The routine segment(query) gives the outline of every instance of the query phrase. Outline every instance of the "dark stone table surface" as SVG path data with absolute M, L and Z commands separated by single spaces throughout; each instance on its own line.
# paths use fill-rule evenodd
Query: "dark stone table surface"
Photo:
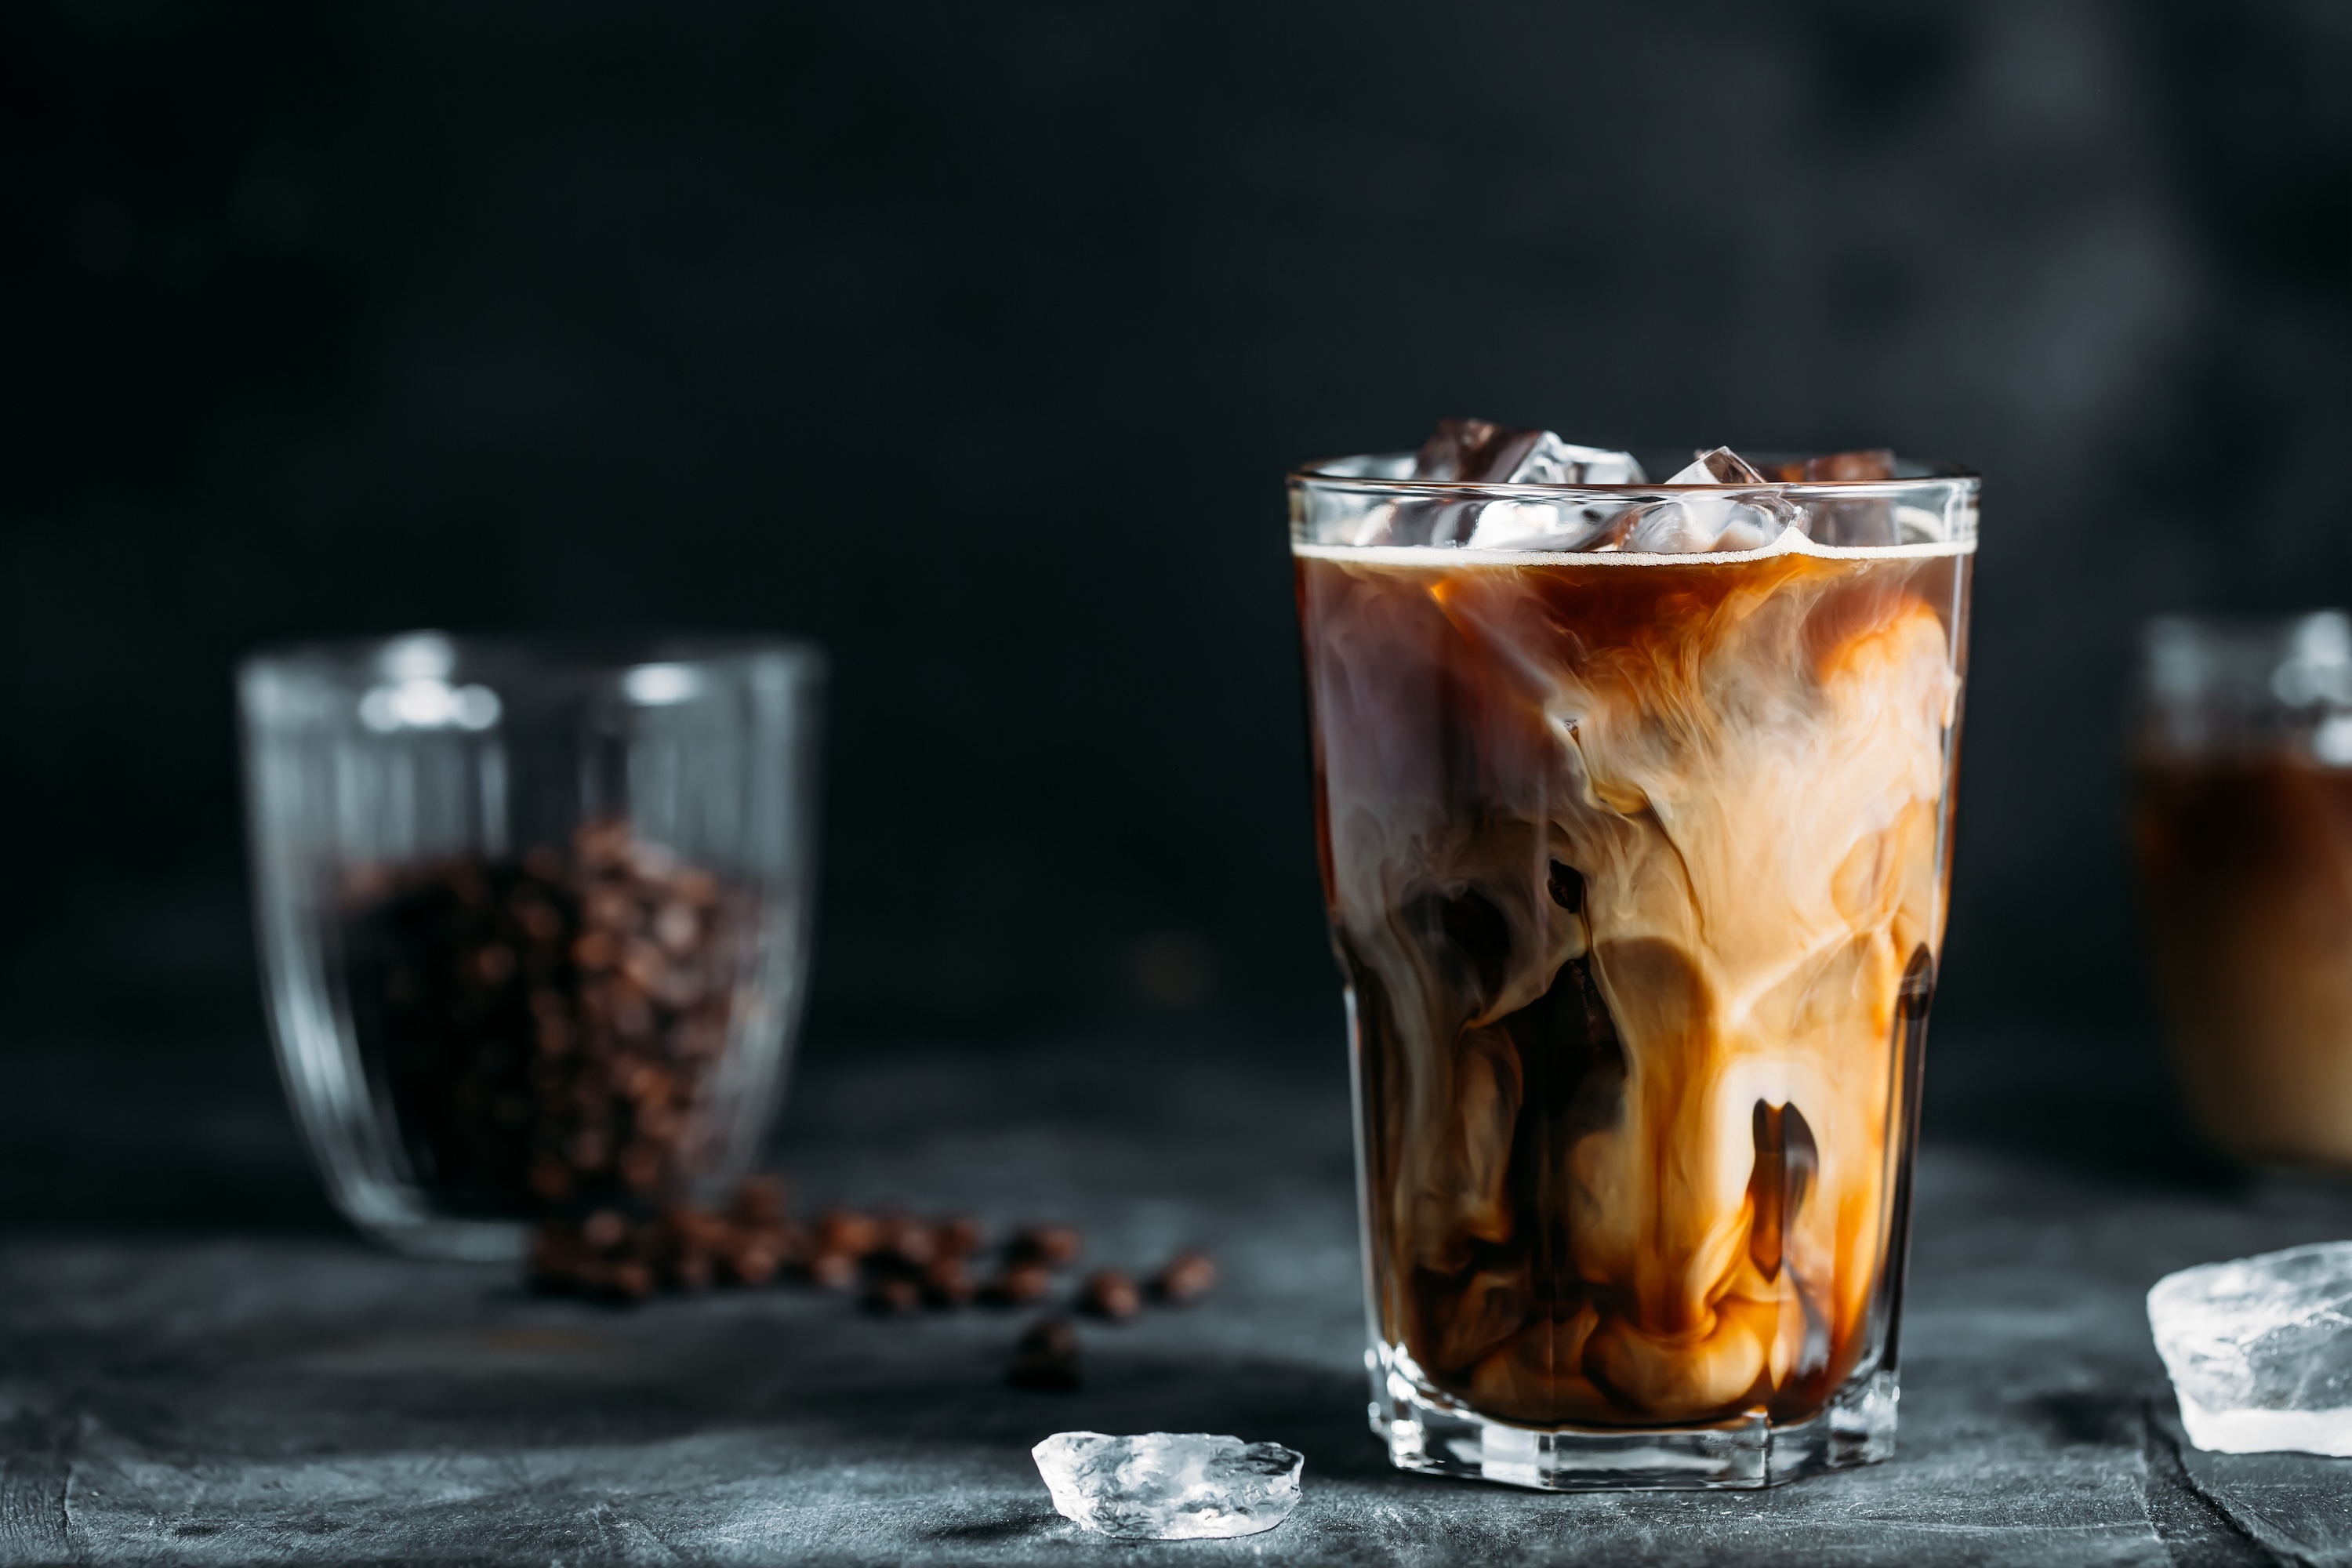
M 18 1050 L 0 1129 L 0 1562 L 995 1563 L 1234 1561 L 1309 1563 L 2352 1563 L 2352 1460 L 2205 1455 L 2187 1446 L 2143 1317 L 2143 1292 L 2163 1272 L 2193 1262 L 2352 1233 L 2352 1189 L 2315 1178 L 2220 1172 L 2132 1130 L 2141 1110 L 2052 1087 L 2039 1043 L 1959 1053 L 1931 1101 L 1906 1328 L 1899 1458 L 1765 1493 L 1542 1495 L 1392 1473 L 1367 1432 L 1345 1079 L 1337 1047 L 1303 1051 L 1200 1032 L 1106 1043 L 821 1050 L 796 1088 L 778 1148 L 804 1196 L 1080 1223 L 1095 1262 L 1144 1266 L 1189 1243 L 1214 1250 L 1227 1282 L 1203 1304 L 1084 1331 L 1085 1386 L 1067 1394 L 1019 1391 L 1000 1377 L 1020 1316 L 978 1310 L 882 1321 L 842 1297 L 780 1287 L 616 1310 L 526 1294 L 509 1268 L 413 1262 L 372 1250 L 331 1225 L 273 1102 L 258 1052 Z M 1307 1454 L 1303 1504 L 1276 1532 L 1234 1542 L 1114 1546 L 1057 1517 L 1026 1451 L 1051 1431 L 1204 1430 L 1285 1442 Z

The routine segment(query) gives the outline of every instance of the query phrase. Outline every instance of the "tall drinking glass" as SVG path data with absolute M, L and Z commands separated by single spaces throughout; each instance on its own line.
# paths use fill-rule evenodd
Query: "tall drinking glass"
M 250 658 L 238 671 L 256 911 L 278 1065 L 299 1121 L 335 1203 L 360 1227 L 405 1251 L 478 1259 L 520 1257 L 531 1223 L 712 1195 L 750 1164 L 775 1110 L 801 1006 L 808 946 L 821 657 L 793 645 L 755 640 L 577 651 L 418 633 L 384 641 L 292 647 Z
M 1291 477 L 1293 548 L 1310 710 L 1320 865 L 1350 1019 L 1374 1427 L 1400 1468 L 1549 1489 L 1755 1487 L 1891 1455 L 1897 1394 L 1896 1354 L 1922 1047 L 1942 935 L 1978 481 L 1962 469 L 1887 459 L 1877 482 L 1483 484 L 1419 480 L 1406 454 L 1326 462 Z
M 2333 610 L 2259 621 L 2167 616 L 2145 629 L 2141 714 L 2135 755 L 2134 832 L 2153 974 L 2186 1104 L 2210 1141 L 2242 1158 L 2352 1168 L 2352 616 Z

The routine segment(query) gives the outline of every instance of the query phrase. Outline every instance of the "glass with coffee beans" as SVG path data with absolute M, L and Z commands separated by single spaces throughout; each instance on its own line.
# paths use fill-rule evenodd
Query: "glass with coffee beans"
M 781 1094 L 806 970 L 821 656 L 798 645 L 754 640 L 603 649 L 479 641 L 422 632 L 375 643 L 288 647 L 250 658 L 239 671 L 257 911 L 273 1029 L 289 1095 L 336 1204 L 363 1230 L 412 1253 L 487 1258 L 520 1257 L 531 1226 L 593 1215 L 646 1213 L 727 1192 L 751 1165 Z

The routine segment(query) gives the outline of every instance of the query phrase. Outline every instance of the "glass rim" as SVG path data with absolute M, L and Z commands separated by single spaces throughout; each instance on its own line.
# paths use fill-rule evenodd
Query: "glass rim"
M 1928 487 L 1960 486 L 1972 491 L 1982 488 L 1979 472 L 1956 462 L 1896 458 L 1899 466 L 1919 470 L 1883 480 L 1817 480 L 1679 484 L 1654 481 L 1636 483 L 1543 483 L 1427 479 L 1341 471 L 1340 465 L 1411 464 L 1412 452 L 1384 452 L 1331 458 L 1300 465 L 1286 477 L 1289 486 L 1338 492 L 1446 499 L 1539 500 L 1584 495 L 1618 500 L 1703 493 L 1745 494 L 1771 493 L 1794 500 L 1832 501 L 1891 498 Z M 1798 455 L 1759 451 L 1759 460 L 1786 460 Z
M 823 674 L 829 664 L 824 649 L 811 641 L 778 634 L 470 634 L 425 626 L 380 636 L 289 639 L 261 645 L 238 657 L 238 675 L 268 670 L 376 679 L 397 673 L 389 667 L 405 651 L 412 658 L 441 664 L 443 675 L 467 667 L 478 672 L 579 677 L 617 676 L 649 665 L 683 666 L 713 671 L 780 661 L 805 674 Z

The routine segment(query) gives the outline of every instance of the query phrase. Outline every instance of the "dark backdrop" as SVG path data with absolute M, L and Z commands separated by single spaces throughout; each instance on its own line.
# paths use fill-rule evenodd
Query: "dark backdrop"
M 1438 416 L 1477 413 L 1598 443 L 1822 447 L 1882 443 L 1980 466 L 1988 493 L 1945 1018 L 1981 1028 L 2134 1029 L 2142 1015 L 2118 826 L 2117 742 L 2134 623 L 2157 607 L 2278 607 L 2352 597 L 2347 510 L 2347 8 L 2336 1 L 1956 0 L 1789 4 L 77 4 L 0 11 L 0 518 L 5 518 L 8 1018 L 15 1038 L 255 1037 L 228 665 L 260 639 L 402 628 L 788 628 L 835 655 L 816 1026 L 819 1037 L 1052 1027 L 1188 1005 L 1235 1018 L 1328 1018 L 1332 984 L 1314 887 L 1280 479 L 1300 458 L 1414 443 Z

